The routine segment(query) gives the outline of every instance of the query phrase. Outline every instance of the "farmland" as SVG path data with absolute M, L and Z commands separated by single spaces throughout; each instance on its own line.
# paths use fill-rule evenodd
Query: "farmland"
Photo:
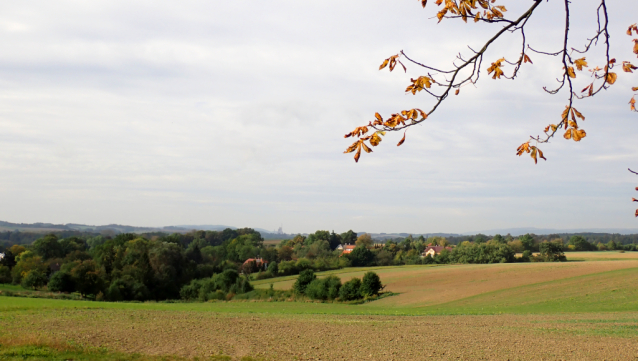
M 0 342 L 10 345 L 18 340 L 28 340 L 32 343 L 71 345 L 85 352 L 119 352 L 123 355 L 172 356 L 188 358 L 227 355 L 238 360 L 244 357 L 269 360 L 344 359 L 378 360 L 431 359 L 635 359 L 638 353 L 635 340 L 638 334 L 638 256 L 634 253 L 592 252 L 581 254 L 568 254 L 570 259 L 589 258 L 585 261 L 561 263 L 544 263 L 383 267 L 329 271 L 319 275 L 335 274 L 345 281 L 372 269 L 377 272 L 388 290 L 399 294 L 360 305 L 331 303 L 278 302 L 144 303 L 117 303 L 0 297 Z M 292 285 L 294 277 L 255 281 L 255 287 L 285 289 Z

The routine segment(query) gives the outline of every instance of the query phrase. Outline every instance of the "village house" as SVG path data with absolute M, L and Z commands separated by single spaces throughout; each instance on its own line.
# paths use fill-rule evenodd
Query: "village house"
M 249 258 L 244 262 L 242 267 L 245 268 L 249 266 L 253 262 L 257 269 L 261 269 L 266 270 L 268 266 L 268 262 L 263 260 L 262 258 Z
M 337 249 L 338 249 L 342 250 L 342 254 L 348 254 L 352 252 L 356 247 L 357 246 L 348 244 L 346 245 L 337 247 Z M 340 247 L 342 248 L 339 248 Z
M 428 256 L 433 257 L 436 255 L 440 254 L 443 249 L 448 249 L 446 250 L 451 251 L 452 249 L 451 247 L 435 246 L 428 246 L 423 252 L 421 255 L 422 257 L 426 257 Z

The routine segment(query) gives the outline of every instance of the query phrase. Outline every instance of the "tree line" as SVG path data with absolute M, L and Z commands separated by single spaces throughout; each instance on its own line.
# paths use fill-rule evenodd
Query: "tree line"
M 277 245 L 265 245 L 260 233 L 249 228 L 218 231 L 195 231 L 184 234 L 120 234 L 113 237 L 98 235 L 60 238 L 54 233 L 35 240 L 31 245 L 0 246 L 4 257 L 0 262 L 0 282 L 20 284 L 27 288 L 41 288 L 46 286 L 49 291 L 77 292 L 84 296 L 113 301 L 128 300 L 202 299 L 224 299 L 252 291 L 250 280 L 298 274 L 307 270 L 315 272 L 350 267 L 383 266 L 412 264 L 489 263 L 557 261 L 565 260 L 565 251 L 610 250 L 635 250 L 635 244 L 622 244 L 612 239 L 606 243 L 591 244 L 584 236 L 548 239 L 528 234 L 517 238 L 497 235 L 489 238 L 483 235 L 471 236 L 455 245 L 447 237 L 408 237 L 376 243 L 369 234 L 358 235 L 351 230 L 340 234 L 322 230 L 305 236 L 299 235 L 282 241 Z M 432 257 L 422 255 L 429 246 L 439 246 L 445 248 Z M 330 286 L 317 286 L 310 289 L 324 289 L 319 294 L 336 295 Z M 339 249 L 342 245 L 354 245 L 352 252 L 346 253 Z M 245 262 L 252 258 L 261 262 Z

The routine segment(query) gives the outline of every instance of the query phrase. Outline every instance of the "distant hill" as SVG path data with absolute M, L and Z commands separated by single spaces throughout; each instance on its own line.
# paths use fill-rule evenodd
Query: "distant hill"
M 13 231 L 43 233 L 50 232 L 76 231 L 98 233 L 111 232 L 115 234 L 124 233 L 150 233 L 154 232 L 177 233 L 186 233 L 194 230 L 217 231 L 221 231 L 228 228 L 233 229 L 237 229 L 237 227 L 221 225 L 183 225 L 159 227 L 142 227 L 116 224 L 102 225 L 97 226 L 71 223 L 65 224 L 39 223 L 15 223 L 0 221 L 0 231 Z M 294 237 L 294 235 L 273 233 L 274 232 L 259 228 L 253 228 L 261 234 L 264 239 L 285 239 Z
M 494 229 L 477 232 L 467 232 L 462 235 L 474 235 L 479 233 L 487 235 L 492 235 L 499 234 L 503 235 L 510 234 L 513 236 L 520 236 L 529 233 L 538 235 L 561 234 L 590 233 L 599 233 L 620 234 L 624 235 L 633 234 L 638 234 L 638 229 L 614 228 L 599 228 L 577 229 L 556 229 L 544 228 L 525 227 L 521 228 Z
M 37 233 L 71 231 L 99 233 L 111 232 L 115 234 L 124 233 L 150 233 L 154 232 L 177 233 L 185 233 L 194 230 L 221 231 L 228 228 L 235 229 L 238 227 L 222 225 L 182 225 L 159 227 L 144 227 L 114 224 L 102 225 L 97 226 L 71 223 L 65 224 L 39 223 L 13 223 L 0 221 L 0 232 L 5 231 L 35 232 Z M 614 228 L 564 229 L 536 228 L 530 227 L 493 229 L 478 232 L 450 233 L 370 233 L 373 239 L 382 240 L 404 238 L 410 235 L 416 238 L 422 235 L 426 238 L 434 236 L 455 237 L 473 235 L 481 233 L 490 236 L 497 234 L 505 235 L 510 234 L 515 237 L 529 233 L 539 235 L 562 234 L 582 234 L 586 233 L 595 234 L 619 234 L 623 235 L 638 234 L 638 229 Z M 272 240 L 293 238 L 296 234 L 282 234 L 260 228 L 249 227 L 259 231 L 263 238 Z M 367 232 L 356 232 L 360 235 Z

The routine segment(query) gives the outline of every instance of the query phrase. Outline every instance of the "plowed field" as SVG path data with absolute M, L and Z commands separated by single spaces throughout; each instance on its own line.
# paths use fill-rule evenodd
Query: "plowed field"
M 63 311 L 23 312 L 0 318 L 0 326 L 3 336 L 20 337 L 34 333 L 57 340 L 70 340 L 82 346 L 104 347 L 116 351 L 157 355 L 176 355 L 190 357 L 202 357 L 220 354 L 231 355 L 238 359 L 244 356 L 268 360 L 551 360 L 634 360 L 638 355 L 638 314 L 571 315 L 551 316 L 529 315 L 457 316 L 412 316 L 408 317 L 386 316 L 231 314 L 222 313 L 110 310 L 67 310 Z

